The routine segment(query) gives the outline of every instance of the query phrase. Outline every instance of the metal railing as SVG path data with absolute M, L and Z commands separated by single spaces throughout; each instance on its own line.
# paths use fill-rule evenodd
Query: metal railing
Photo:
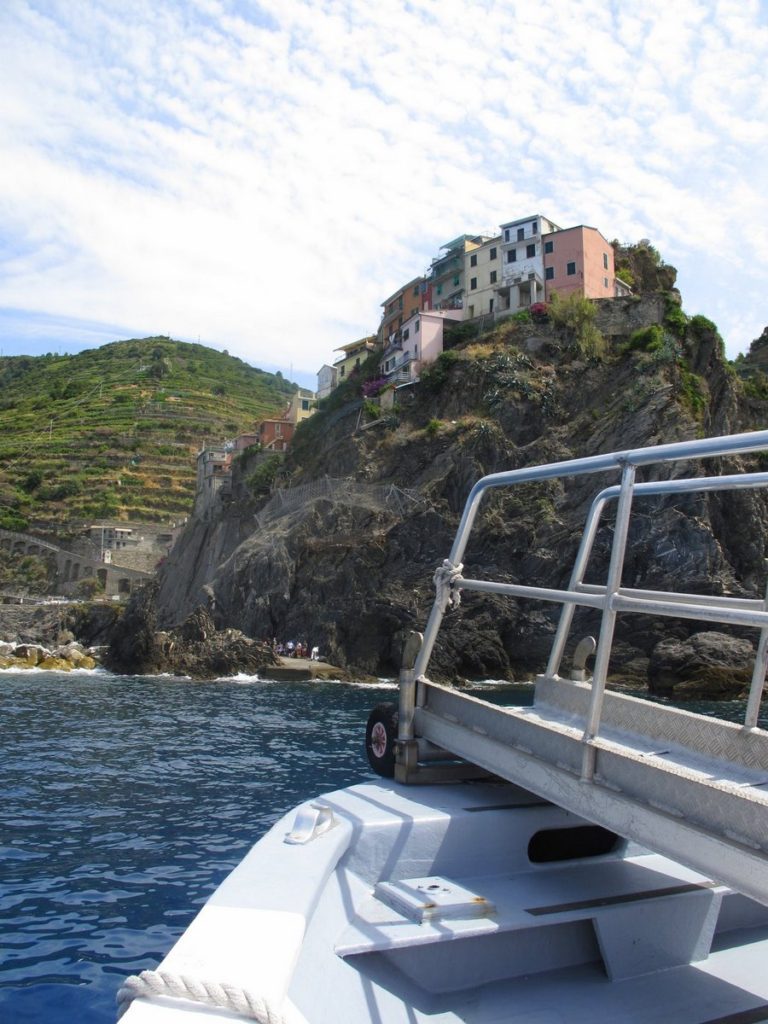
M 590 742 L 598 735 L 613 635 L 618 611 L 703 620 L 759 628 L 760 635 L 744 720 L 745 729 L 756 728 L 768 662 L 768 591 L 765 600 L 641 590 L 622 587 L 621 578 L 634 496 L 682 494 L 768 487 L 768 472 L 635 483 L 636 469 L 656 464 L 738 455 L 768 449 L 768 430 L 623 451 L 494 474 L 481 479 L 470 492 L 449 558 L 437 575 L 438 591 L 413 670 L 403 674 L 401 683 L 399 740 L 413 740 L 413 719 L 419 682 L 427 682 L 425 674 L 452 591 L 467 590 L 558 603 L 563 605 L 547 668 L 547 675 L 557 676 L 576 607 L 590 607 L 603 612 L 596 649 L 590 703 L 583 740 L 585 744 L 583 778 L 592 778 L 595 752 Z M 601 490 L 591 505 L 567 590 L 470 579 L 461 576 L 464 553 L 483 497 L 490 489 L 612 471 L 621 471 L 621 483 Z M 608 502 L 618 501 L 606 585 L 586 584 L 584 578 L 602 516 Z

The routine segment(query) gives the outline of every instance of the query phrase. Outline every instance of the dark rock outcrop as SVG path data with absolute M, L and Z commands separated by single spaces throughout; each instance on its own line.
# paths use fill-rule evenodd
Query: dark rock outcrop
M 332 663 L 371 675 L 395 675 L 403 640 L 410 630 L 423 630 L 434 595 L 431 576 L 447 555 L 469 490 L 479 477 L 488 473 L 604 452 L 758 428 L 766 413 L 744 403 L 739 382 L 726 366 L 716 332 L 697 330 L 681 339 L 669 334 L 665 350 L 624 349 L 614 324 L 611 349 L 603 361 L 583 358 L 572 344 L 538 326 L 539 348 L 525 347 L 532 327 L 506 321 L 491 336 L 461 343 L 417 384 L 397 392 L 396 408 L 373 429 L 363 430 L 359 402 L 318 413 L 298 429 L 285 470 L 286 487 L 280 508 L 264 516 L 264 500 L 250 502 L 235 465 L 232 493 L 239 496 L 209 522 L 192 521 L 160 574 L 156 606 L 158 627 L 172 630 L 200 604 L 207 608 L 218 629 L 235 628 L 252 637 L 305 640 L 320 647 Z M 768 505 L 762 492 L 638 500 L 625 562 L 624 580 L 629 587 L 758 596 L 764 592 L 763 560 L 768 552 Z M 556 587 L 566 585 L 596 482 L 577 479 L 567 486 L 555 481 L 486 497 L 465 560 L 466 575 Z M 558 607 L 465 592 L 459 609 L 448 614 L 429 668 L 434 678 L 527 678 L 543 668 L 559 615 Z M 636 681 L 660 641 L 670 635 L 682 641 L 702 627 L 694 623 L 620 615 L 611 673 Z M 611 532 L 610 523 L 598 535 L 588 580 L 605 580 Z M 575 615 L 572 644 L 600 628 L 596 613 L 584 609 Z M 326 479 L 355 478 L 357 490 L 327 488 L 313 497 L 311 484 Z M 649 260 L 647 285 L 672 286 L 673 267 L 653 277 Z M 383 486 L 408 489 L 409 499 L 389 502 L 380 498 Z M 654 473 L 678 473 L 681 468 L 660 466 Z M 731 468 L 702 464 L 699 473 Z
M 109 603 L 84 602 L 77 604 L 48 603 L 42 604 L 0 605 L 0 638 L 16 643 L 40 644 L 48 648 L 67 643 L 75 639 L 85 647 L 89 648 L 106 644 L 120 615 L 121 607 Z
M 666 640 L 657 644 L 652 653 L 649 668 L 649 690 L 656 695 L 680 698 L 687 694 L 702 698 L 717 699 L 726 698 L 743 693 L 749 686 L 755 653 L 753 644 L 747 640 L 712 631 L 693 634 L 685 640 Z
M 236 629 L 217 629 L 208 611 L 201 607 L 195 609 L 178 628 L 168 631 L 157 630 L 155 608 L 156 586 L 150 585 L 132 599 L 114 632 L 105 660 L 106 666 L 114 672 L 129 674 L 156 674 L 165 673 L 202 679 L 232 676 L 240 673 L 255 674 L 279 662 L 269 645 L 255 641 Z

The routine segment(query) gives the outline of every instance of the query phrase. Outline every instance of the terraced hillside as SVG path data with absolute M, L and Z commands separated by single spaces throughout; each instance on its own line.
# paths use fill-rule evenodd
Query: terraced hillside
M 0 527 L 15 530 L 61 528 L 94 518 L 119 518 L 133 521 L 166 522 L 191 512 L 195 481 L 195 454 L 204 443 L 216 442 L 253 428 L 256 422 L 281 410 L 295 387 L 280 377 L 258 370 L 239 359 L 203 346 L 159 337 L 114 343 L 74 355 L 0 358 Z

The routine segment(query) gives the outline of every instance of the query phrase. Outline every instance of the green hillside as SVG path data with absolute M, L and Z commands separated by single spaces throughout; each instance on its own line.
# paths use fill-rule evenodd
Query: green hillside
M 190 514 L 195 484 L 195 454 L 204 443 L 215 443 L 252 429 L 258 420 L 282 410 L 295 387 L 280 377 L 255 369 L 239 359 L 203 346 L 159 337 L 118 342 L 74 355 L 0 358 L 0 527 L 13 530 L 38 529 L 96 518 L 119 518 L 134 521 L 164 522 Z

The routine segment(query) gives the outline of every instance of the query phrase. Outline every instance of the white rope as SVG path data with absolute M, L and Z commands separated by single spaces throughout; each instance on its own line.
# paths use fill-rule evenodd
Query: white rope
M 246 990 L 230 984 L 207 981 L 161 971 L 143 971 L 140 975 L 127 978 L 117 994 L 118 1020 L 122 1017 L 134 999 L 142 997 L 165 996 L 180 998 L 234 1012 L 263 1024 L 288 1024 L 285 1017 L 266 1000 Z
M 446 611 L 449 605 L 457 608 L 460 604 L 460 589 L 458 585 L 462 577 L 463 564 L 454 565 L 449 559 L 445 559 L 440 567 L 436 570 L 433 578 L 436 589 L 436 599 L 439 603 L 442 612 Z

